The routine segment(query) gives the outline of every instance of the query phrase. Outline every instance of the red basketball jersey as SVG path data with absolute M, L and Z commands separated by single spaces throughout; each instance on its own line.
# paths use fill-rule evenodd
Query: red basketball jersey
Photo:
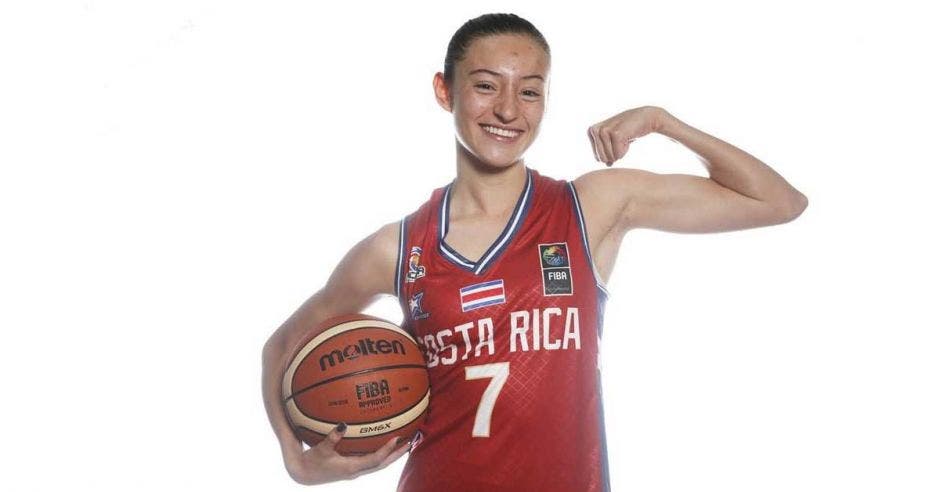
M 468 260 L 446 244 L 451 185 L 433 191 L 430 200 L 402 221 L 396 288 L 405 316 L 404 325 L 423 349 L 430 375 L 431 397 L 427 421 L 421 426 L 399 482 L 398 492 L 597 492 L 610 490 L 600 379 L 599 350 L 605 292 L 594 269 L 587 243 L 576 190 L 570 183 L 545 177 L 528 168 L 526 183 L 505 229 L 478 261 Z

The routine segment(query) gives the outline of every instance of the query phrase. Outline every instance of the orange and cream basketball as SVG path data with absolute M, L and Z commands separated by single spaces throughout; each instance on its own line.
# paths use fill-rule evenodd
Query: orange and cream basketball
M 328 319 L 310 333 L 317 334 L 300 343 L 283 377 L 282 391 L 287 415 L 298 437 L 312 447 L 342 421 L 349 426 L 336 449 L 340 454 L 353 455 L 373 452 L 394 437 L 401 437 L 403 442 L 412 438 L 425 418 L 430 398 L 428 373 L 422 353 L 411 335 L 393 323 L 367 315 L 357 314 Z

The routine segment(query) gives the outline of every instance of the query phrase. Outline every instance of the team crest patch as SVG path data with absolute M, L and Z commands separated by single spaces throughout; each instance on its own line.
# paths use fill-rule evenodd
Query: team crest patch
M 573 285 L 567 243 L 538 244 L 543 284 L 543 296 L 573 295 Z
M 409 301 L 409 307 L 411 314 L 411 319 L 414 320 L 424 319 L 429 317 L 430 313 L 424 311 L 422 307 L 422 303 L 424 292 L 418 292 L 413 295 Z
M 416 246 L 411 248 L 408 264 L 408 271 L 406 275 L 406 282 L 413 283 L 418 279 L 424 277 L 426 273 L 426 267 L 419 265 L 422 249 Z
M 486 282 L 475 284 L 461 288 L 459 293 L 462 312 L 466 312 L 492 305 L 505 303 L 506 297 L 503 279 L 499 279 Z

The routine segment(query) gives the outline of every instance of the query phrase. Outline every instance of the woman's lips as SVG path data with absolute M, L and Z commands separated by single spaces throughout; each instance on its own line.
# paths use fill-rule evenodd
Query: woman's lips
M 484 133 L 491 138 L 497 141 L 504 142 L 513 142 L 519 139 L 523 132 L 520 130 L 507 130 L 490 125 L 480 124 L 481 128 Z M 489 129 L 494 129 L 502 134 L 495 133 Z

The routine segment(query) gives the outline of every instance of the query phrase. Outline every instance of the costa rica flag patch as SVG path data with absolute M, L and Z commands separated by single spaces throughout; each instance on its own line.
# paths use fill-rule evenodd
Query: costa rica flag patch
M 503 279 L 494 280 L 462 287 L 460 290 L 460 300 L 462 312 L 466 312 L 487 306 L 505 303 L 505 291 Z

